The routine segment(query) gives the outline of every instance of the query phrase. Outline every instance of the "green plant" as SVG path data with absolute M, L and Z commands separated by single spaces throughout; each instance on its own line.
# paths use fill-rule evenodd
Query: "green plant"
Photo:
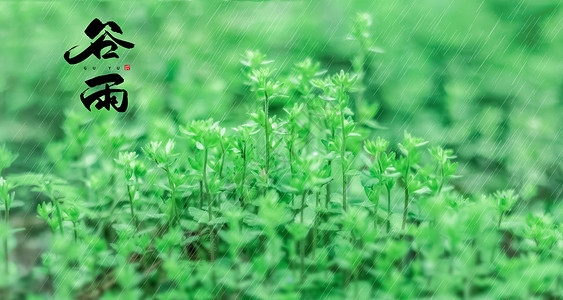
M 302 91 L 319 94 L 298 97 L 282 118 L 273 116 L 269 124 L 273 134 L 269 173 L 265 173 L 265 160 L 256 145 L 263 144 L 263 126 L 259 114 L 251 114 L 249 122 L 228 131 L 212 119 L 191 121 L 178 127 L 182 137 L 146 144 L 141 155 L 122 149 L 114 163 L 81 164 L 76 167 L 89 170 L 82 186 L 72 187 L 71 181 L 54 175 L 32 174 L 12 175 L 0 183 L 1 199 L 13 200 L 13 189 L 29 185 L 48 198 L 37 207 L 38 214 L 54 232 L 50 253 L 45 253 L 36 271 L 54 284 L 53 297 L 114 297 L 121 292 L 128 297 L 195 298 L 265 298 L 273 296 L 283 298 L 324 298 L 376 298 L 384 294 L 394 298 L 407 298 L 413 294 L 435 297 L 479 297 L 490 293 L 499 297 L 515 297 L 514 293 L 504 292 L 506 281 L 512 281 L 511 270 L 528 270 L 542 275 L 520 287 L 522 295 L 560 295 L 553 281 L 562 279 L 548 264 L 560 259 L 561 224 L 549 215 L 521 217 L 514 212 L 505 226 L 499 226 L 518 198 L 516 191 L 503 191 L 487 197 L 461 195 L 451 187 L 457 167 L 452 151 L 433 146 L 430 151 L 420 151 L 426 142 L 405 132 L 404 140 L 395 146 L 382 137 L 362 139 L 356 131 L 356 124 L 347 105 L 348 91 L 354 77 L 342 72 L 323 80 L 313 79 Z M 330 190 L 331 183 L 342 187 L 342 200 Z M 325 107 L 300 103 L 305 100 L 324 101 Z M 103 171 L 113 175 L 109 180 L 93 179 Z M 145 170 L 143 159 L 152 160 L 157 168 Z M 101 191 L 110 181 L 115 183 L 105 198 Z M 111 209 L 110 218 L 101 217 L 99 207 Z M 322 129 L 308 122 L 322 115 Z M 392 209 L 402 203 L 402 220 Z M 386 211 L 382 211 L 381 197 L 387 200 Z M 64 227 L 70 225 L 74 234 L 65 234 Z M 392 195 L 405 195 L 401 202 Z M 70 282 L 67 274 L 80 280 Z
M 139 226 L 139 221 L 135 214 L 134 203 L 137 192 L 137 178 L 147 172 L 146 171 L 144 165 L 137 161 L 138 155 L 133 152 L 129 152 L 125 153 L 121 152 L 116 162 L 119 165 L 123 168 L 127 189 L 127 195 L 129 200 L 131 219 L 137 229 Z
M 351 31 L 361 51 L 348 53 L 345 46 L 326 44 L 326 57 L 304 53 L 281 55 L 278 47 L 270 48 L 278 61 L 269 61 L 259 51 L 247 52 L 242 61 L 245 78 L 236 75 L 240 68 L 225 39 L 221 60 L 205 51 L 206 68 L 182 70 L 186 51 L 162 67 L 166 85 L 148 84 L 144 88 L 156 90 L 149 101 L 135 101 L 136 111 L 125 115 L 68 110 L 57 141 L 43 143 L 48 157 L 32 168 L 25 155 L 11 167 L 15 155 L 0 147 L 0 201 L 5 219 L 0 226 L 1 261 L 7 272 L 0 272 L 1 298 L 110 299 L 298 299 L 388 299 L 433 298 L 558 299 L 563 296 L 561 270 L 563 231 L 556 193 L 550 194 L 551 207 L 525 201 L 530 188 L 497 192 L 486 196 L 465 187 L 457 174 L 458 160 L 465 176 L 471 176 L 467 152 L 477 152 L 480 159 L 502 156 L 501 170 L 512 158 L 501 150 L 486 152 L 487 147 L 468 147 L 481 138 L 502 137 L 504 131 L 489 132 L 497 120 L 507 131 L 515 124 L 507 114 L 491 108 L 492 119 L 475 129 L 462 121 L 467 111 L 457 98 L 470 102 L 479 89 L 455 75 L 466 69 L 456 56 L 469 52 L 474 61 L 495 53 L 481 52 L 490 42 L 471 47 L 471 39 L 448 39 L 419 48 L 396 51 L 395 40 L 384 40 L 388 33 L 371 34 L 370 25 L 386 26 L 379 18 L 360 13 Z M 40 245 L 40 261 L 23 263 L 15 251 L 34 249 L 24 237 L 35 235 L 32 245 Z M 432 64 L 442 64 L 439 72 L 417 80 L 417 74 L 396 78 L 393 72 L 411 67 L 424 74 Z M 390 48 L 389 56 L 371 56 L 375 39 Z M 405 128 L 428 139 L 434 145 L 424 152 L 425 141 L 406 132 L 401 142 L 396 138 Z M 188 41 L 189 48 L 210 45 L 198 34 Z M 41 221 L 29 222 L 24 210 L 36 208 Z M 213 9 L 218 16 L 249 4 Z M 219 77 L 213 68 L 219 61 L 229 65 Z M 283 45 L 302 42 L 300 32 L 290 32 L 296 36 Z M 425 99 L 413 115 L 410 105 L 420 98 Z M 25 232 L 16 236 L 15 224 L 26 224 Z M 409 39 L 418 40 L 425 32 L 418 29 Z M 502 110 L 511 108 L 510 99 L 503 99 Z M 506 179 L 493 175 L 480 183 Z M 480 105 L 496 101 L 483 95 Z M 458 125 L 453 133 L 440 126 Z M 280 68 L 273 72 L 265 68 L 274 64 Z M 194 3 L 196 8 L 206 8 L 207 3 Z M 388 128 L 378 127 L 376 121 L 384 121 Z M 557 165 L 551 179 L 557 183 Z M 501 65 L 514 59 L 507 54 Z M 263 13 L 272 6 L 262 2 Z M 426 50 L 437 55 L 427 60 Z M 393 5 L 382 10 L 396 13 Z M 27 167 L 35 173 L 18 173 Z M 214 21 L 203 27 L 217 28 Z M 392 33 L 403 37 L 402 29 Z M 480 113 L 473 117 L 487 121 Z M 311 45 L 323 40 L 316 36 Z
M 11 188 L 8 182 L 4 178 L 0 177 L 0 201 L 3 205 L 4 211 L 4 222 L 5 226 L 3 230 L 7 231 L 2 235 L 4 236 L 3 243 L 4 260 L 5 266 L 4 270 L 6 275 L 9 275 L 9 246 L 8 242 L 9 234 L 8 235 L 9 229 L 9 213 L 10 209 L 15 197 L 15 193 L 13 192 L 11 193 L 9 192 Z
M 6 276 L 9 276 L 9 265 L 10 261 L 9 252 L 9 242 L 10 214 L 10 210 L 15 198 L 15 192 L 9 192 L 13 187 L 6 179 L 1 176 L 3 168 L 4 170 L 11 166 L 18 156 L 12 153 L 4 145 L 0 147 L 0 203 L 3 207 L 4 213 L 4 221 L 3 232 L 2 236 L 4 237 L 2 242 L 3 244 L 4 260 L 5 268 L 4 268 Z
M 178 221 L 180 213 L 178 201 L 176 195 L 178 186 L 182 179 L 182 176 L 175 173 L 174 165 L 176 161 L 176 154 L 172 153 L 175 143 L 171 138 L 166 144 L 164 148 L 161 146 L 163 142 L 152 142 L 144 148 L 144 150 L 148 157 L 160 168 L 166 173 L 168 181 L 168 189 L 170 193 L 170 196 L 167 202 L 167 208 L 166 213 L 168 217 L 168 221 L 171 226 L 175 225 Z
M 347 208 L 347 195 L 348 183 L 347 179 L 350 174 L 348 172 L 352 162 L 352 154 L 348 152 L 348 145 L 347 138 L 353 136 L 360 136 L 354 130 L 355 126 L 354 121 L 347 116 L 354 115 L 348 106 L 349 102 L 349 97 L 348 93 L 354 84 L 356 77 L 341 70 L 339 74 L 335 74 L 329 79 L 322 81 L 315 81 L 314 83 L 317 87 L 322 88 L 325 94 L 324 99 L 331 101 L 335 100 L 336 114 L 332 114 L 332 121 L 334 122 L 336 117 L 339 123 L 333 123 L 329 144 L 332 144 L 332 147 L 328 146 L 330 150 L 338 151 L 341 164 L 342 190 L 342 207 L 345 212 Z M 340 135 L 336 136 L 336 126 L 340 126 Z M 328 111 L 330 115 L 330 108 Z
M 48 221 L 51 226 L 53 233 L 57 228 L 62 236 L 64 234 L 63 215 L 62 203 L 63 197 L 57 191 L 59 186 L 60 186 L 66 183 L 63 180 L 41 176 L 38 181 L 36 191 L 43 193 L 50 199 L 50 203 L 53 206 L 49 206 L 43 202 L 43 206 L 38 206 L 39 216 Z
M 236 133 L 233 139 L 233 147 L 232 149 L 235 154 L 238 154 L 235 159 L 235 170 L 236 168 L 235 180 L 238 186 L 239 199 L 243 208 L 245 204 L 245 200 L 248 196 L 248 190 L 246 186 L 246 183 L 248 175 L 249 163 L 254 158 L 255 152 L 253 148 L 253 144 L 251 138 L 251 136 L 259 132 L 250 125 L 243 125 L 234 129 Z
M 348 38 L 356 41 L 359 45 L 359 50 L 353 59 L 352 64 L 357 75 L 357 79 L 356 83 L 357 87 L 357 96 L 354 103 L 355 114 L 358 120 L 362 124 L 369 124 L 373 126 L 374 122 L 370 119 L 377 113 L 378 103 L 373 103 L 369 104 L 365 102 L 364 97 L 366 89 L 366 69 L 369 65 L 370 53 L 383 53 L 382 49 L 375 46 L 375 42 L 369 30 L 373 22 L 371 14 L 363 13 L 358 13 L 355 19 Z
M 281 97 L 280 91 L 283 84 L 278 81 L 274 81 L 270 78 L 272 74 L 271 70 L 267 68 L 261 68 L 257 69 L 258 66 L 270 63 L 272 61 L 264 61 L 265 57 L 259 52 L 247 52 L 248 59 L 242 61 L 243 64 L 251 68 L 251 70 L 248 76 L 251 81 L 250 84 L 252 88 L 256 93 L 259 101 L 264 103 L 261 117 L 264 130 L 265 142 L 265 154 L 264 171 L 266 178 L 269 176 L 271 159 L 272 143 L 270 135 L 272 134 L 272 122 L 270 119 L 269 113 L 270 101 L 277 97 Z
M 451 160 L 456 158 L 453 154 L 453 150 L 449 149 L 444 149 L 440 147 L 436 147 L 429 150 L 432 156 L 436 162 L 436 175 L 430 178 L 431 184 L 429 187 L 435 194 L 440 194 L 447 183 L 448 179 L 453 178 L 457 168 L 458 163 L 452 163 Z
M 498 191 L 493 194 L 492 198 L 495 202 L 498 214 L 498 227 L 500 228 L 503 217 L 507 211 L 509 211 L 516 202 L 518 198 L 514 191 L 515 190 L 506 190 L 504 191 Z
M 385 188 L 387 196 L 387 215 L 386 224 L 387 232 L 390 233 L 391 221 L 391 191 L 396 182 L 396 178 L 400 174 L 396 172 L 392 164 L 395 163 L 396 155 L 394 152 L 386 152 L 390 142 L 378 137 L 375 142 L 367 140 L 364 145 L 366 152 L 373 156 L 374 162 L 369 164 L 368 174 L 365 185 L 363 186 L 367 188 L 368 199 L 374 203 L 374 216 L 376 218 L 379 201 L 379 193 L 382 188 Z
M 420 182 L 416 179 L 416 171 L 419 167 L 418 164 L 421 158 L 421 155 L 418 149 L 428 143 L 421 138 L 414 137 L 405 131 L 403 141 L 398 146 L 402 156 L 396 161 L 396 168 L 401 175 L 402 183 L 404 187 L 404 205 L 402 227 L 403 231 L 406 225 L 409 201 L 409 197 L 421 187 Z M 412 173 L 414 169 L 415 173 Z

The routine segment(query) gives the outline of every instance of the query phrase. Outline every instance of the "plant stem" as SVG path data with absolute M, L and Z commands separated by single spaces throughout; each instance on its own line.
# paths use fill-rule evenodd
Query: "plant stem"
M 407 155 L 406 160 L 406 166 L 404 176 L 403 178 L 405 186 L 404 191 L 404 207 L 403 214 L 402 229 L 404 230 L 406 226 L 407 215 L 408 209 L 409 194 L 408 183 L 408 177 L 410 165 L 409 161 L 409 157 Z
M 326 189 L 325 202 L 325 208 L 328 208 L 328 204 L 330 203 L 330 183 L 329 181 L 326 185 Z M 329 169 L 331 161 L 329 159 L 328 164 Z
M 444 180 L 444 175 L 443 166 L 440 166 L 440 181 L 439 186 L 437 192 L 437 194 L 440 194 L 443 186 Z
M 317 246 L 317 237 L 318 215 L 318 211 L 315 211 L 315 215 L 313 223 L 313 236 L 312 255 L 313 259 L 315 258 L 315 254 Z M 320 204 L 320 191 L 317 191 L 316 194 L 316 205 L 315 207 L 317 210 Z
M 387 233 L 391 232 L 390 231 L 390 227 L 391 209 L 390 205 L 391 201 L 391 189 L 387 186 L 386 185 L 387 193 L 387 202 L 388 206 L 387 224 Z
M 290 178 L 294 178 L 295 174 L 295 170 L 293 160 L 293 154 L 292 147 L 293 143 L 291 142 L 289 142 L 287 146 L 288 150 L 288 155 L 289 160 L 290 172 L 292 177 Z M 290 205 L 293 206 L 296 198 L 294 194 L 291 194 L 290 197 L 291 197 L 290 201 Z M 290 132 L 289 135 L 293 135 L 293 132 Z
M 311 125 L 313 120 L 312 111 L 310 104 L 307 104 L 307 116 L 308 114 L 307 130 L 308 134 L 307 139 L 307 144 L 310 145 L 312 144 L 310 143 L 313 136 L 312 130 L 312 126 Z
M 404 194 L 404 207 L 403 214 L 402 229 L 404 230 L 406 226 L 407 213 L 408 209 L 409 193 L 408 188 L 408 184 L 405 185 Z
M 373 215 L 374 229 L 377 230 L 377 213 L 379 205 L 379 193 L 377 193 L 377 197 L 374 202 Z M 373 192 L 374 187 L 372 185 L 372 194 L 374 194 L 374 190 Z
M 305 246 L 306 238 L 305 238 L 300 241 L 300 264 L 301 284 L 305 283 L 304 282 L 305 276 L 304 268 Z M 304 216 L 305 200 L 307 191 L 304 191 L 302 195 L 301 204 L 300 218 L 302 225 L 304 222 Z
M 294 175 L 295 173 L 295 171 L 293 161 L 293 145 L 291 142 L 288 146 L 289 163 L 290 167 L 291 174 Z M 292 134 L 291 132 L 290 134 Z
M 8 246 L 9 230 L 8 230 L 4 241 L 4 247 L 5 265 L 5 269 L 6 275 L 9 275 L 9 253 Z M 6 228 L 8 229 L 9 227 L 9 212 L 8 201 L 5 201 L 5 220 Z
M 244 207 L 244 202 L 245 187 L 246 171 L 247 167 L 246 158 L 246 144 L 245 142 L 243 149 L 243 169 L 241 181 L 241 192 L 240 196 L 241 206 Z
M 169 167 L 167 167 L 164 169 L 167 174 L 170 190 L 171 188 L 171 196 L 169 200 L 170 202 L 169 204 L 171 208 L 169 224 L 172 226 L 177 222 L 178 216 L 178 212 L 176 200 L 175 195 L 175 186 L 172 179 L 172 175 L 169 169 Z
M 204 161 L 203 168 L 202 172 L 203 184 L 205 188 L 205 192 L 208 199 L 209 197 L 209 201 L 208 205 L 211 206 L 211 200 L 210 193 L 208 185 L 207 176 L 207 170 L 208 154 L 208 150 L 206 145 L 204 152 Z
M 129 198 L 130 206 L 130 212 L 132 221 L 135 223 L 135 227 L 138 228 L 138 221 L 136 218 L 134 213 L 133 202 L 134 195 L 131 195 L 131 190 L 129 184 L 127 184 L 128 198 Z
M 223 169 L 224 165 L 225 155 L 224 147 L 222 139 L 222 136 L 219 140 L 221 149 L 221 160 L 219 173 L 219 177 L 222 178 Z
M 330 203 L 330 198 L 331 192 L 330 183 L 329 181 L 326 185 L 325 208 L 329 209 L 328 208 Z M 330 140 L 334 141 L 335 139 L 335 126 L 331 126 L 331 134 L 329 138 Z M 327 163 L 328 169 L 328 176 L 331 176 L 332 174 L 332 160 L 328 160 L 328 165 Z
M 266 91 L 264 91 L 265 100 L 264 109 L 264 122 L 265 134 L 266 150 L 266 154 L 265 171 L 267 177 L 269 173 L 270 161 L 270 146 L 271 148 L 269 133 L 269 97 Z
M 74 239 L 76 243 L 78 237 L 77 237 L 76 222 L 73 222 L 73 225 Z
M 208 199 L 208 209 L 209 223 L 212 219 L 213 198 L 208 187 L 207 174 L 208 150 L 207 145 L 206 144 L 204 152 L 204 160 L 202 174 L 203 181 L 203 185 L 205 188 L 205 192 Z M 216 277 L 214 265 L 215 257 L 215 239 L 214 226 L 210 224 L 210 260 L 212 264 L 212 282 L 215 287 L 216 284 Z
M 216 286 L 216 275 L 214 266 L 215 260 L 215 237 L 214 226 L 211 226 L 210 231 L 210 258 L 212 266 L 212 280 L 213 286 Z
M 61 234 L 64 234 L 63 223 L 62 212 L 61 212 L 59 204 L 57 199 L 53 199 L 55 204 L 59 226 L 59 230 Z
M 305 239 L 304 239 L 300 241 L 300 274 L 301 274 L 300 278 L 301 284 L 303 284 L 305 280 L 305 271 L 304 267 L 305 263 L 304 261 L 305 253 Z
M 305 222 L 304 221 L 304 213 L 305 203 L 306 191 L 304 191 L 302 195 L 301 204 L 300 215 L 301 223 Z
M 200 201 L 199 208 L 202 209 L 203 207 L 203 196 L 204 198 L 203 192 L 204 194 L 203 187 L 203 182 L 201 179 L 199 182 L 200 197 Z
M 325 203 L 325 208 L 329 209 L 328 208 L 330 201 L 330 197 L 331 191 L 330 186 L 330 182 L 326 184 L 326 188 Z M 330 161 L 329 164 L 330 166 Z
M 502 211 L 499 215 L 498 224 L 498 229 L 500 229 L 501 224 L 503 217 L 503 213 Z
M 210 251 L 210 259 L 212 263 L 215 261 L 215 241 L 214 226 L 211 226 L 210 229 L 210 240 L 211 244 Z
M 60 209 L 60 207 L 58 201 L 53 195 L 49 184 L 47 184 L 43 187 L 45 187 L 47 194 L 49 198 L 55 206 L 56 211 L 57 213 L 57 217 L 59 225 L 59 230 L 62 236 L 64 234 L 63 223 L 62 213 Z
M 344 122 L 344 112 L 342 108 L 340 112 L 341 117 L 342 137 L 341 154 L 342 188 L 342 200 L 343 210 L 345 211 L 347 210 L 347 206 L 346 189 L 347 191 L 346 174 L 345 176 L 347 166 L 346 165 L 345 153 L 346 151 L 346 132 Z

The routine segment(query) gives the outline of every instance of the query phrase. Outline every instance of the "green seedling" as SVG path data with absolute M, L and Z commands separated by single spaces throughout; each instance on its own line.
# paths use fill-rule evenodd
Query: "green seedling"
M 151 160 L 166 173 L 168 181 L 168 189 L 170 193 L 170 196 L 167 202 L 166 214 L 168 217 L 168 222 L 170 226 L 176 225 L 179 220 L 180 215 L 179 204 L 176 196 L 177 192 L 177 188 L 180 184 L 182 180 L 181 176 L 176 175 L 174 168 L 178 155 L 172 152 L 176 143 L 170 139 L 165 146 L 162 146 L 162 142 L 156 142 L 154 141 L 150 143 L 143 149 L 147 156 Z
M 507 211 L 510 211 L 518 199 L 518 196 L 516 195 L 514 190 L 506 190 L 504 191 L 498 191 L 493 194 L 492 198 L 496 206 L 498 214 L 498 228 L 500 228 L 504 216 Z
M 418 164 L 421 158 L 421 154 L 418 149 L 428 143 L 421 138 L 414 137 L 405 131 L 403 142 L 398 145 L 400 151 L 402 155 L 397 161 L 396 166 L 397 171 L 401 174 L 401 178 L 404 186 L 404 203 L 402 227 L 403 231 L 406 227 L 409 199 L 411 193 L 412 193 L 418 190 L 418 182 L 415 177 L 416 173 L 413 174 L 413 170 L 418 169 Z

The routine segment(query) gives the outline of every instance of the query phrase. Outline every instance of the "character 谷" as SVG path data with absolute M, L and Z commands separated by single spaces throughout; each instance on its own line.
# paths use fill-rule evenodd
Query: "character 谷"
M 103 24 L 99 19 L 95 18 L 88 26 L 84 32 L 92 40 L 98 36 L 103 31 L 105 32 L 102 34 L 83 51 L 79 54 L 73 57 L 70 56 L 70 51 L 79 46 L 75 46 L 68 50 L 64 55 L 65 60 L 70 64 L 76 64 L 82 62 L 93 54 L 95 56 L 99 59 L 117 58 L 119 57 L 115 51 L 120 46 L 129 49 L 133 48 L 135 44 L 114 37 L 110 32 L 104 29 L 109 26 L 110 30 L 113 32 L 121 34 L 123 33 L 120 27 L 115 22 L 111 21 Z M 110 49 L 102 54 L 102 49 L 109 47 Z

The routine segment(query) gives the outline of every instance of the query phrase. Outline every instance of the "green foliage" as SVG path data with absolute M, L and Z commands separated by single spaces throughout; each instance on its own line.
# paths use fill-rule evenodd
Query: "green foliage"
M 505 213 L 510 210 L 517 200 L 519 198 L 515 194 L 514 190 L 509 190 L 505 191 L 498 191 L 493 194 L 492 198 L 496 205 L 497 210 L 499 215 L 498 226 L 501 226 L 502 219 Z
M 0 176 L 3 169 L 6 169 L 11 166 L 14 161 L 16 160 L 17 156 L 17 155 L 11 152 L 7 149 L 5 145 L 1 145 L 3 146 L 0 146 Z
M 96 174 L 104 169 L 114 177 L 108 186 L 113 192 L 104 198 L 97 192 L 104 187 L 85 175 L 82 182 L 71 184 L 76 178 L 63 179 L 55 175 L 23 174 L 0 179 L 0 198 L 8 209 L 14 200 L 13 188 L 29 186 L 50 200 L 37 205 L 37 214 L 53 231 L 53 240 L 40 265 L 35 267 L 38 279 L 52 282 L 53 289 L 46 293 L 55 297 L 114 297 L 118 292 L 124 297 L 232 298 L 299 297 L 381 297 L 402 298 L 413 293 L 430 297 L 514 297 L 518 295 L 503 290 L 514 280 L 511 270 L 524 270 L 540 275 L 519 285 L 520 295 L 559 297 L 561 291 L 556 283 L 561 275 L 548 266 L 561 260 L 562 227 L 550 216 L 529 215 L 525 217 L 513 211 L 519 195 L 513 190 L 500 191 L 488 196 L 463 196 L 450 187 L 457 168 L 453 151 L 438 146 L 422 151 L 427 142 L 406 132 L 403 141 L 395 146 L 383 138 L 364 139 L 356 132 L 363 127 L 357 124 L 349 107 L 348 95 L 356 76 L 341 72 L 323 79 L 300 84 L 299 91 L 310 93 L 320 88 L 327 104 L 322 107 L 299 102 L 316 98 L 315 94 L 300 97 L 279 121 L 273 119 L 266 127 L 253 121 L 229 131 L 213 120 L 194 120 L 179 128 L 180 136 L 146 144 L 142 154 L 121 150 L 112 164 L 77 165 L 76 169 Z M 270 149 L 271 172 L 266 173 L 265 160 L 257 146 L 263 143 L 265 128 L 278 136 Z M 328 116 L 326 130 L 305 129 L 313 114 Z M 342 193 L 332 193 L 330 186 L 342 187 Z M 287 90 L 271 91 L 266 86 L 266 93 L 291 93 Z M 313 70 L 303 77 L 314 78 L 318 67 Z M 110 209 L 110 216 L 105 216 L 98 209 Z M 151 160 L 155 167 L 144 167 Z M 401 193 L 404 197 L 401 216 Z M 101 292 L 94 286 L 104 286 Z
M 557 73 L 556 65 L 557 35 L 546 26 L 558 24 L 559 9 L 547 2 L 514 6 L 503 0 L 477 7 L 474 3 L 452 3 L 452 12 L 445 13 L 431 1 L 415 2 L 408 11 L 401 5 L 382 2 L 353 18 L 351 27 L 331 25 L 320 31 L 314 18 L 301 18 L 300 28 L 279 26 L 281 33 L 261 31 L 278 20 L 271 11 L 290 18 L 297 12 L 283 9 L 287 4 L 304 14 L 333 6 L 342 7 L 341 18 L 362 3 L 341 4 L 261 3 L 224 3 L 217 9 L 206 3 L 191 0 L 196 16 L 217 15 L 186 40 L 183 32 L 171 32 L 178 24 L 195 25 L 189 18 L 170 10 L 164 13 L 149 4 L 139 4 L 163 23 L 145 30 L 162 36 L 163 46 L 180 41 L 187 47 L 160 62 L 140 52 L 138 61 L 164 71 L 145 87 L 130 83 L 141 92 L 130 113 L 122 118 L 70 107 L 56 123 L 57 138 L 51 142 L 35 136 L 46 156 L 34 167 L 23 150 L 18 156 L 0 146 L 0 204 L 5 218 L 0 227 L 1 242 L 0 298 L 111 299 L 195 299 L 440 298 L 561 299 L 563 228 L 557 206 L 538 207 L 538 198 L 555 203 L 560 189 L 558 155 L 559 142 L 555 80 L 537 80 Z M 40 226 L 41 259 L 24 267 L 15 253 L 29 245 L 13 226 L 22 218 L 27 236 Z M 248 7 L 256 7 L 264 18 L 240 34 L 236 14 L 245 18 Z M 0 79 L 0 92 L 15 99 L 23 85 L 34 86 L 36 79 L 10 85 Z M 31 94 L 31 104 L 14 101 L 0 105 L 21 117 L 25 107 L 39 101 Z M 499 167 L 501 176 L 481 177 L 490 170 L 475 169 L 482 163 Z M 75 87 L 72 73 L 57 77 L 65 91 Z M 259 51 L 247 51 L 239 62 L 241 48 L 266 48 L 275 62 Z M 353 43 L 326 41 L 324 35 L 344 37 L 348 33 Z M 218 48 L 211 33 L 227 35 Z M 278 53 L 279 49 L 305 46 L 310 48 Z M 509 38 L 522 43 L 518 47 L 506 46 Z M 221 18 L 230 18 L 228 29 L 221 27 Z M 140 44 L 154 41 L 140 33 Z M 457 11 L 477 11 L 471 18 Z M 53 13 L 67 12 L 58 3 Z M 33 223 L 23 216 L 36 214 Z M 546 91 L 540 96 L 527 90 Z M 154 51 L 164 50 L 158 42 Z M 462 168 L 464 177 L 455 175 Z

